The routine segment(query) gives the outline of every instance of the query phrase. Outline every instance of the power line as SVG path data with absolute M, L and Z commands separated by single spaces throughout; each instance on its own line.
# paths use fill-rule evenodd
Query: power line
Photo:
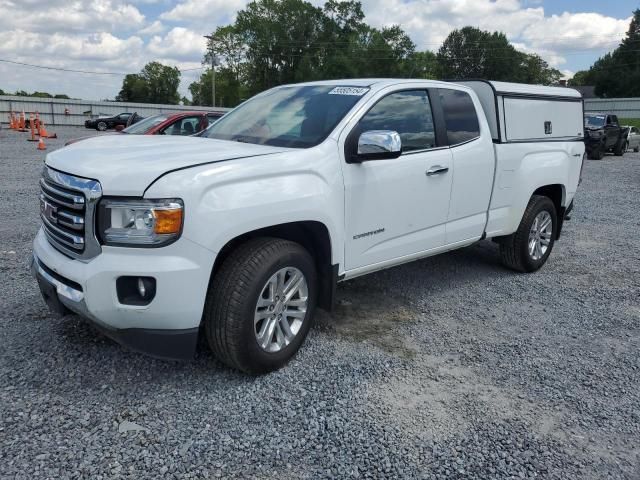
M 33 68 L 37 68 L 58 71 L 87 74 L 98 75 L 106 75 L 119 76 L 128 75 L 132 72 L 101 72 L 81 70 L 71 69 L 59 67 L 54 67 L 41 65 L 37 65 L 23 62 L 19 62 L 11 60 L 4 59 L 0 59 L 0 62 Z M 197 67 L 185 69 L 179 69 L 180 72 L 184 72 L 204 69 L 205 67 L 201 66 Z

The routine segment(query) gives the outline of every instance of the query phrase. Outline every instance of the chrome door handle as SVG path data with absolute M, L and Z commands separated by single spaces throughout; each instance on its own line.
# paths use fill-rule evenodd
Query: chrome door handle
M 435 165 L 431 167 L 426 171 L 426 175 L 429 176 L 446 173 L 449 169 L 448 167 L 444 167 L 439 165 Z

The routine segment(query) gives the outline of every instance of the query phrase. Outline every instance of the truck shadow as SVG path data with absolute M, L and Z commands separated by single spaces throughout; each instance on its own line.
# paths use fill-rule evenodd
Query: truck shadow
M 315 331 L 352 342 L 368 342 L 390 353 L 411 360 L 416 350 L 407 336 L 398 335 L 398 328 L 416 321 L 430 298 L 448 298 L 452 292 L 472 283 L 485 284 L 487 280 L 516 274 L 503 268 L 499 262 L 497 246 L 490 242 L 481 242 L 473 246 L 403 265 L 345 282 L 338 286 L 336 307 L 332 313 L 317 310 Z M 252 378 L 228 369 L 211 354 L 202 338 L 194 359 L 186 362 L 159 360 L 128 350 L 100 333 L 80 317 L 70 316 L 60 319 L 48 318 L 52 315 L 43 315 L 50 324 L 42 334 L 54 336 L 49 341 L 65 343 L 63 348 L 70 354 L 66 356 L 64 368 L 72 373 L 78 388 L 109 388 L 109 384 L 130 385 L 140 381 L 162 383 L 169 378 L 190 380 L 206 377 L 208 381 L 217 376 L 242 383 Z
M 406 264 L 341 283 L 337 290 L 337 301 L 333 312 L 329 313 L 319 310 L 316 319 L 316 327 L 322 332 L 354 342 L 364 342 L 372 344 L 389 353 L 408 359 L 413 358 L 416 352 L 410 337 L 398 333 L 399 328 L 417 322 L 420 316 L 427 310 L 432 299 L 452 298 L 452 293 L 474 284 L 479 287 L 494 279 L 517 275 L 500 265 L 498 245 L 487 241 L 465 248 Z

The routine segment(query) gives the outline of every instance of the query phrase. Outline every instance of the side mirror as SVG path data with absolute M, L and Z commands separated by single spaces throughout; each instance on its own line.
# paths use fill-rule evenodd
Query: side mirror
M 372 160 L 391 159 L 398 158 L 402 152 L 402 144 L 400 136 L 396 131 L 384 130 L 373 130 L 363 132 L 360 136 L 358 140 L 357 152 L 354 160 L 359 161 Z
M 116 125 L 115 128 L 116 131 L 120 131 L 124 130 L 125 127 L 122 125 Z

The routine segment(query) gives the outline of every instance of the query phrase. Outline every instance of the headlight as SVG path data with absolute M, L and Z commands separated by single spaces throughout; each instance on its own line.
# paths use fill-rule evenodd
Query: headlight
M 124 246 L 157 247 L 166 245 L 178 239 L 182 231 L 184 205 L 181 199 L 160 199 L 156 200 L 105 198 L 100 202 L 98 220 L 98 229 L 102 242 L 107 245 Z

